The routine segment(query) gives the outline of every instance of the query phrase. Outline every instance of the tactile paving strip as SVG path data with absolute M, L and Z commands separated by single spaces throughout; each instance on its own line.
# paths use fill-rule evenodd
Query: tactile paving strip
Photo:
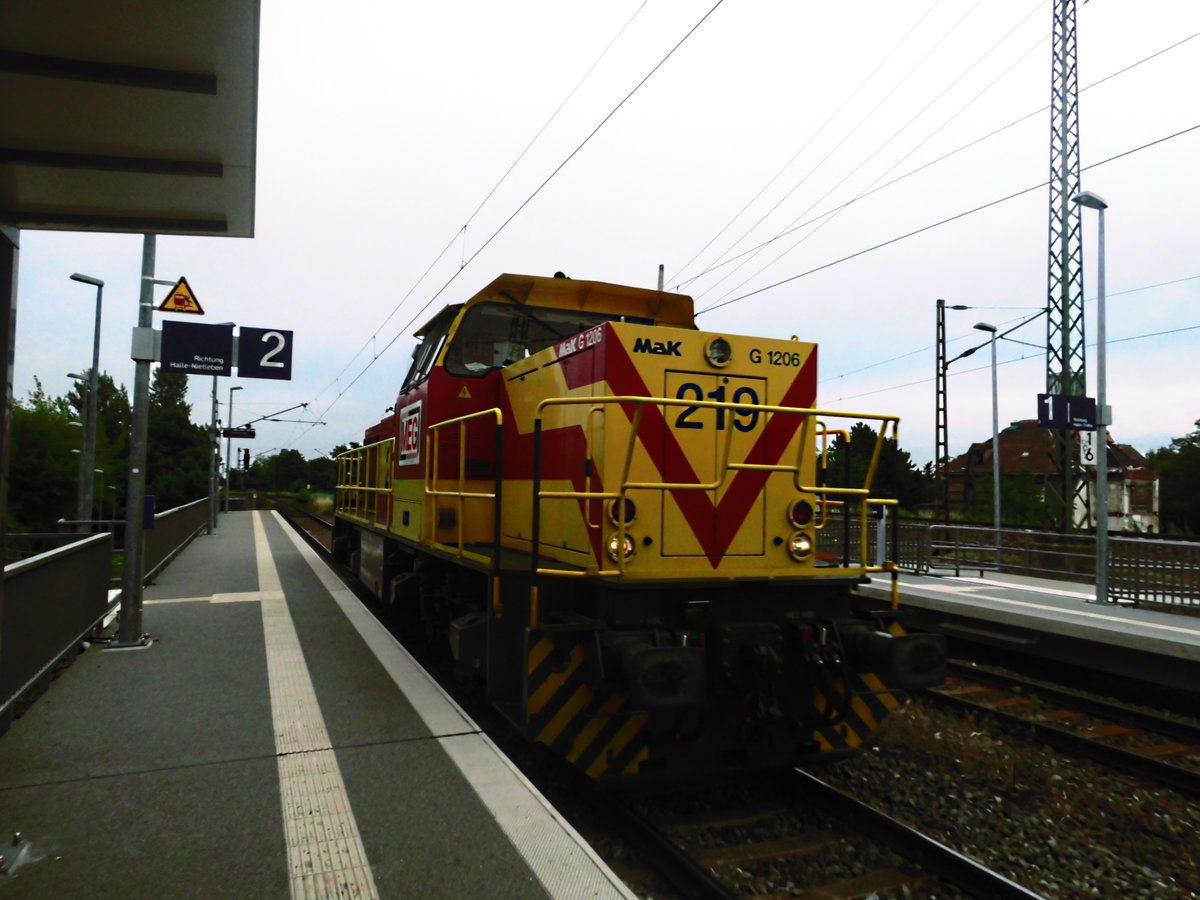
M 268 546 L 260 512 L 253 513 L 260 598 L 264 630 L 272 712 L 292 894 L 296 898 L 375 898 L 379 896 L 294 626 Z

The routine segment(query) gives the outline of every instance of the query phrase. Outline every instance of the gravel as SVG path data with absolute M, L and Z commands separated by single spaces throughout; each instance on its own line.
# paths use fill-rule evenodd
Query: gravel
M 1151 783 L 1112 772 L 1097 765 L 1006 734 L 989 725 L 941 711 L 917 700 L 891 716 L 885 726 L 878 746 L 847 762 L 814 771 L 818 776 L 1049 898 L 1154 898 L 1158 900 L 1200 899 L 1200 802 Z

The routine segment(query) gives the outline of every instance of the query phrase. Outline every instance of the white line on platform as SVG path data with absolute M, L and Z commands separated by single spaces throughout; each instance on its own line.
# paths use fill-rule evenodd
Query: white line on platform
M 379 897 L 338 763 L 320 710 L 304 656 L 273 559 L 260 512 L 254 512 L 253 519 L 261 606 L 292 898 Z
M 1099 620 L 1120 623 L 1128 627 L 1144 628 L 1177 633 L 1195 637 L 1198 629 L 1167 625 L 1130 618 L 1040 604 L 1032 602 L 1016 600 L 973 592 L 969 595 L 971 599 L 980 599 L 997 603 L 1034 609 L 1053 614 L 1057 617 L 1066 616 Z M 909 584 L 909 587 L 917 590 L 941 593 L 962 595 L 962 588 L 940 585 L 923 585 L 917 586 Z M 1012 585 L 1002 585 L 1007 588 Z
M 975 578 L 956 576 L 942 576 L 949 580 L 955 580 L 977 585 L 995 587 L 1020 591 L 1066 597 L 1073 599 L 1089 600 L 1095 597 L 1095 592 L 1072 591 L 1054 588 L 1020 584 L 1015 582 L 1007 582 L 983 578 Z
M 601 898 L 637 899 L 586 842 L 464 712 L 346 588 L 299 535 L 274 512 L 285 533 L 421 717 L 551 897 L 567 900 L 597 900 Z
M 207 596 L 202 596 L 178 598 L 170 598 L 150 600 L 144 600 L 142 605 L 153 605 L 183 603 L 220 603 L 243 602 L 259 602 L 261 598 L 260 592 L 219 593 Z

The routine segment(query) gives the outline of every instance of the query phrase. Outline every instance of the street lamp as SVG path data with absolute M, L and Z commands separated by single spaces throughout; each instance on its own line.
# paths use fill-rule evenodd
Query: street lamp
M 981 322 L 976 324 L 973 328 L 991 334 L 992 414 L 993 437 L 992 442 L 993 466 L 993 491 L 995 546 L 995 563 L 998 571 L 1002 562 L 1002 525 L 1000 475 L 999 424 L 998 407 L 997 350 L 997 328 L 993 325 Z
M 96 468 L 92 471 L 100 475 L 99 504 L 99 511 L 98 518 L 103 520 L 104 488 L 104 477 L 105 473 L 103 469 Z
M 209 468 L 209 519 L 206 533 L 212 535 L 217 526 L 217 514 L 219 507 L 218 497 L 220 455 L 219 450 L 218 410 L 218 375 L 212 375 L 210 439 L 208 446 Z M 216 324 L 232 326 L 234 322 L 225 322 Z
M 1108 205 L 1102 198 L 1090 191 L 1083 191 L 1072 198 L 1072 203 L 1098 211 L 1098 259 L 1097 342 L 1097 394 L 1096 461 L 1096 603 L 1108 603 L 1109 515 L 1107 447 L 1107 427 L 1110 423 L 1111 414 L 1106 404 L 1106 352 L 1105 275 L 1105 211 Z
M 69 279 L 96 287 L 96 304 L 92 362 L 88 381 L 83 454 L 81 462 L 82 468 L 78 499 L 78 518 L 82 520 L 91 519 L 93 491 L 93 471 L 96 447 L 96 429 L 98 394 L 98 376 L 102 298 L 104 284 L 103 280 L 75 272 Z
M 232 438 L 230 434 L 227 438 L 225 465 L 225 472 L 226 480 L 224 500 L 224 510 L 227 514 L 229 510 L 229 503 L 231 476 L 230 464 L 231 458 L 231 444 Z M 234 391 L 243 389 L 242 386 L 231 386 L 229 390 L 228 414 L 228 422 L 227 431 L 233 427 L 233 416 L 232 412 L 233 396 Z

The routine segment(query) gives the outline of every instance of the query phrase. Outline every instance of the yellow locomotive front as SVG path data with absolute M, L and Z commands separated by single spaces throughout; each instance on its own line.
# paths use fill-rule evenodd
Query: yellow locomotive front
M 518 430 L 534 436 L 531 494 L 539 508 L 514 510 L 512 538 L 529 540 L 528 549 L 544 559 L 573 565 L 622 582 L 666 583 L 719 579 L 808 577 L 818 570 L 817 538 L 826 508 L 843 498 L 866 499 L 867 488 L 839 489 L 818 486 L 817 454 L 828 434 L 814 407 L 817 347 L 813 344 L 614 322 L 600 325 L 562 342 L 513 368 L 506 387 Z M 531 533 L 539 522 L 552 522 L 553 539 Z M 877 417 L 885 434 L 894 417 Z
M 821 540 L 831 506 L 854 508 L 864 534 L 868 505 L 893 502 L 870 496 L 870 483 L 837 489 L 823 484 L 819 457 L 831 431 L 865 418 L 878 424 L 879 442 L 895 432 L 896 418 L 815 410 L 817 347 L 812 343 L 696 331 L 688 297 L 590 282 L 503 276 L 461 308 L 441 350 L 441 387 L 432 378 L 427 397 L 470 397 L 472 402 L 424 410 L 425 465 L 420 499 L 424 524 L 415 538 L 394 531 L 383 542 L 384 583 L 416 583 L 454 602 L 414 598 L 421 610 L 439 615 L 460 668 L 484 679 L 490 700 L 527 734 L 594 777 L 697 774 L 788 765 L 855 750 L 900 701 L 895 692 L 940 681 L 945 652 L 939 637 L 902 634 L 893 610 L 855 609 L 852 587 L 868 573 L 892 567 L 832 556 Z M 481 382 L 479 372 L 454 376 L 454 360 L 484 312 L 493 317 L 493 342 L 506 348 Z M 412 479 L 394 484 L 395 500 L 412 495 Z M 581 330 L 561 327 L 562 321 L 591 324 Z

